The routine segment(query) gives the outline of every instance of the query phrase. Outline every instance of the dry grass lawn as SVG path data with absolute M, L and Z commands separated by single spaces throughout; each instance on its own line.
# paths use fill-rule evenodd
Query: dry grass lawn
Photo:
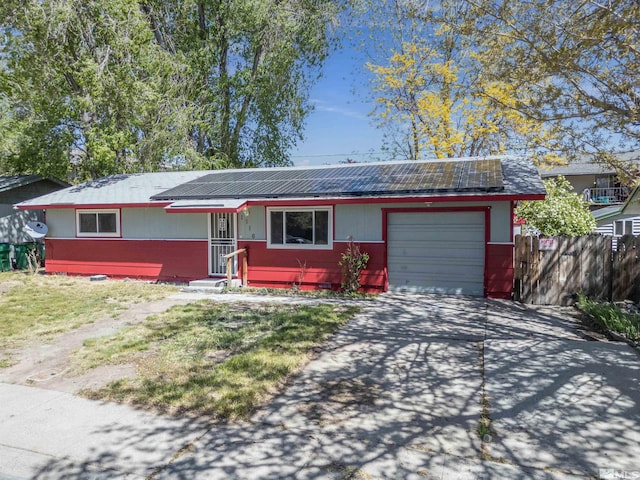
M 90 398 L 120 401 L 169 414 L 205 415 L 218 419 L 245 419 L 271 396 L 291 374 L 299 370 L 308 360 L 312 351 L 356 313 L 359 308 L 330 305 L 288 305 L 221 303 L 201 302 L 184 306 L 176 306 L 163 314 L 149 317 L 143 323 L 124 329 L 114 336 L 89 340 L 75 355 L 76 367 L 86 369 L 108 364 L 135 364 L 138 376 L 112 382 L 103 389 L 82 392 Z
M 92 282 L 87 278 L 75 277 L 35 275 L 22 272 L 1 272 L 0 277 L 0 367 L 9 365 L 11 361 L 6 350 L 19 347 L 32 340 L 39 338 L 49 338 L 54 335 L 75 329 L 105 315 L 115 316 L 132 304 L 161 299 L 177 291 L 175 286 L 148 284 L 144 282 L 111 280 Z
M 220 420 L 246 419 L 260 405 L 264 404 L 291 376 L 305 365 L 315 349 L 358 311 L 357 307 L 332 304 L 289 304 L 227 302 L 217 303 L 207 301 L 175 305 L 159 314 L 135 317 L 139 302 L 155 302 L 155 308 L 163 304 L 172 305 L 167 298 L 177 287 L 130 281 L 108 281 L 92 282 L 87 278 L 35 275 L 20 273 L 0 273 L 0 366 L 15 382 L 48 382 L 49 389 L 55 383 L 66 388 L 80 378 L 91 380 L 80 393 L 90 398 L 124 402 L 143 408 L 171 414 L 203 415 Z M 30 361 L 45 343 L 49 354 L 56 350 L 59 354 L 43 363 Z M 93 330 L 88 324 L 100 326 Z

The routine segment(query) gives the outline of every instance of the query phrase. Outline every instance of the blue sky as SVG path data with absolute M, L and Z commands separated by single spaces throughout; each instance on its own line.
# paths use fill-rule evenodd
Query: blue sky
M 291 158 L 296 166 L 334 164 L 350 158 L 359 161 L 382 159 L 384 155 L 380 154 L 382 145 L 382 131 L 373 126 L 369 115 L 373 107 L 363 55 L 349 46 L 347 41 L 343 47 L 329 54 L 323 69 L 323 75 L 311 91 L 310 98 L 315 109 L 307 118 L 304 138 L 291 153 Z

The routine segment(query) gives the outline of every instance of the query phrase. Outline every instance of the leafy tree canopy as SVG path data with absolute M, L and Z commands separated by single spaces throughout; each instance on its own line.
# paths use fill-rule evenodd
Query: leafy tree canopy
M 525 148 L 535 152 L 545 152 L 550 160 L 549 147 L 557 143 L 555 132 L 543 123 L 525 115 L 516 108 L 518 104 L 528 102 L 531 93 L 525 88 L 517 88 L 512 84 L 490 74 L 487 66 L 490 61 L 484 54 L 479 39 L 468 33 L 471 10 L 464 2 L 443 0 L 437 5 L 417 12 L 412 4 L 396 3 L 393 15 L 399 22 L 388 26 L 396 39 L 391 55 L 379 64 L 369 62 L 366 66 L 374 75 L 374 88 L 377 104 L 374 118 L 392 134 L 387 137 L 393 141 L 392 149 L 411 159 L 430 157 L 453 157 L 501 154 Z
M 372 60 L 366 65 L 373 74 L 373 90 L 378 106 L 372 117 L 387 131 L 388 148 L 407 157 L 472 155 L 507 152 L 529 154 L 550 163 L 584 154 L 595 154 L 598 159 L 614 165 L 624 174 L 635 178 L 639 172 L 629 165 L 620 163 L 612 153 L 640 148 L 640 77 L 638 55 L 640 4 L 634 0 L 597 1 L 547 0 L 441 0 L 433 2 L 407 2 L 403 0 L 362 0 L 359 8 L 371 17 L 367 31 L 381 30 L 362 44 Z
M 339 10 L 330 0 L 190 0 L 186 2 L 147 0 L 7 0 L 0 7 L 0 171 L 31 172 L 81 180 L 118 172 L 150 171 L 169 168 L 213 168 L 288 164 L 288 151 L 301 136 L 304 118 L 309 110 L 308 91 L 329 48 L 328 26 Z
M 584 0 L 577 2 L 570 0 L 536 0 L 500 1 L 465 0 L 470 6 L 474 20 L 470 25 L 474 35 L 485 39 L 483 45 L 487 56 L 492 59 L 492 74 L 515 86 L 525 86 L 532 92 L 528 102 L 516 104 L 516 108 L 524 114 L 552 126 L 561 135 L 564 154 L 569 158 L 576 154 L 591 153 L 604 162 L 614 165 L 622 176 L 637 177 L 637 168 L 619 161 L 611 152 L 634 150 L 640 148 L 640 63 L 639 55 L 640 23 L 640 3 L 635 0 Z
M 516 216 L 524 220 L 528 228 L 533 229 L 546 236 L 579 236 L 593 232 L 596 227 L 596 222 L 588 206 L 581 196 L 573 191 L 571 184 L 564 177 L 561 176 L 543 181 L 548 194 L 544 201 L 523 201 L 515 210 Z

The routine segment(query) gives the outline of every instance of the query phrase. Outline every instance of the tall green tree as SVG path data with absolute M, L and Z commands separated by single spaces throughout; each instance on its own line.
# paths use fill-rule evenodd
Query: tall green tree
M 304 119 L 309 110 L 308 91 L 329 48 L 328 26 L 338 10 L 331 1 L 293 0 L 190 0 L 185 2 L 150 0 L 28 0 L 21 2 L 10 0 L 0 5 L 0 101 L 0 168 L 6 171 L 51 174 L 64 177 L 73 172 L 80 180 L 117 172 L 148 171 L 166 168 L 212 168 L 288 164 L 288 152 L 302 133 Z

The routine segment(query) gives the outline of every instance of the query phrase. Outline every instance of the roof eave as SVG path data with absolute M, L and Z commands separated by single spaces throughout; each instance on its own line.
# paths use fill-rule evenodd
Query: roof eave
M 635 215 L 640 215 L 640 187 L 635 187 L 623 205 L 620 213 L 624 214 Z
M 523 201 L 544 200 L 545 193 L 529 193 L 525 194 L 486 192 L 476 193 L 439 195 L 427 194 L 422 194 L 398 196 L 384 195 L 342 196 L 337 195 L 331 196 L 301 197 L 247 198 L 243 204 L 248 206 L 270 204 L 316 204 L 329 202 L 350 203 L 376 203 L 397 202 L 401 203 L 414 202 L 444 202 L 477 201 Z M 171 205 L 173 201 L 164 200 L 139 203 L 84 204 L 80 203 L 34 204 L 17 204 L 16 208 L 23 210 L 70 209 L 139 208 L 165 208 Z M 208 207 L 186 208 L 174 209 L 170 213 L 204 213 L 214 211 Z M 230 213 L 241 211 L 245 206 L 230 208 L 226 209 Z M 222 211 L 219 207 L 216 211 Z
M 163 208 L 169 205 L 172 202 L 164 201 L 153 201 L 151 202 L 123 203 L 112 203 L 108 204 L 96 203 L 89 203 L 85 204 L 81 203 L 63 203 L 41 204 L 17 204 L 14 206 L 20 210 L 35 210 L 58 209 L 103 209 L 126 208 Z
M 25 175 L 23 179 L 15 183 L 0 188 L 0 192 L 10 191 L 14 189 L 23 187 L 41 181 L 49 181 L 58 185 L 63 188 L 71 187 L 71 184 L 58 179 L 54 177 L 42 177 L 38 175 Z

